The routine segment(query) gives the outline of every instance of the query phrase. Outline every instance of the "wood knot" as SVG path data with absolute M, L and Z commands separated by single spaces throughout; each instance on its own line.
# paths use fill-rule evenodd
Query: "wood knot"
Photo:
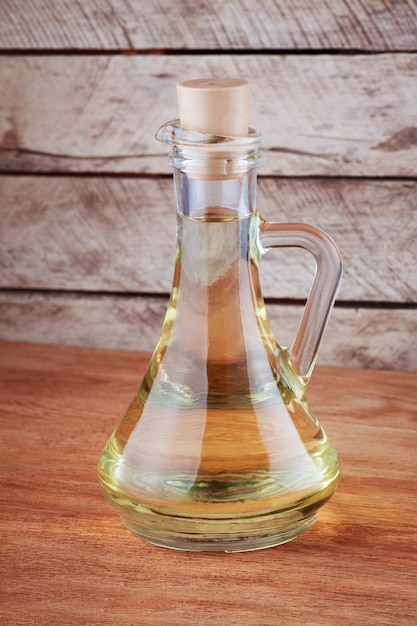
M 4 133 L 2 143 L 3 147 L 18 149 L 18 136 L 16 132 L 13 128 L 11 128 Z
M 417 146 L 417 127 L 407 127 L 393 134 L 390 138 L 385 141 L 378 144 L 371 149 L 375 150 L 381 150 L 389 152 L 393 152 L 397 151 L 406 150 Z

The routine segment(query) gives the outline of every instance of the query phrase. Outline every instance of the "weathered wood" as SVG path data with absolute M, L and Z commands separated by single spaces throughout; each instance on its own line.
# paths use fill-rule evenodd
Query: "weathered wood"
M 79 295 L 60 293 L 49 293 L 2 292 L 0 296 L 0 340 L 26 341 L 123 349 L 153 351 L 159 336 L 167 305 L 167 299 L 151 297 L 96 295 Z M 319 363 L 323 364 L 369 368 L 417 371 L 416 343 L 417 329 L 417 315 L 415 309 L 348 308 L 335 307 L 319 356 Z M 302 306 L 278 304 L 268 304 L 267 309 L 275 336 L 282 345 L 290 345 L 295 335 L 302 312 Z
M 226 2 L 219 0 L 198 4 L 185 0 L 158 0 L 108 0 L 104 2 L 64 0 L 33 0 L 29 3 L 3 0 L 0 5 L 0 47 L 4 49 L 91 49 L 107 50 L 112 49 L 132 50 L 137 49 L 263 49 L 313 49 L 408 50 L 417 48 L 417 6 L 414 0 L 387 3 L 380 0 L 349 0 L 333 0 L 329 3 L 306 0 L 234 0 Z
M 346 176 L 415 176 L 417 172 L 417 128 L 415 104 L 417 100 L 417 55 L 405 54 L 357 55 L 350 56 L 202 55 L 167 56 L 157 55 L 70 57 L 2 57 L 0 63 L 0 169 L 4 171 L 138 172 L 165 173 L 169 171 L 166 161 L 167 148 L 153 140 L 153 133 L 163 123 L 176 117 L 175 84 L 180 80 L 203 75 L 226 74 L 246 77 L 253 83 L 253 100 L 251 124 L 264 133 L 263 149 L 265 157 L 264 174 Z
M 150 293 L 169 293 L 173 274 L 175 246 L 175 214 L 172 179 L 69 178 L 63 177 L 4 177 L 0 179 L 0 287 L 13 288 Z M 344 277 L 339 295 L 339 301 L 417 302 L 417 222 L 415 218 L 417 183 L 409 181 L 307 180 L 260 178 L 258 188 L 258 205 L 264 217 L 272 221 L 300 221 L 320 226 L 332 236 L 340 247 L 345 265 Z M 305 251 L 283 249 L 266 253 L 261 263 L 264 296 L 278 298 L 306 298 L 312 280 L 313 260 Z
M 415 375 L 395 372 L 365 371 L 334 368 L 317 368 L 309 387 L 309 403 L 337 449 L 342 461 L 342 479 L 334 497 L 322 509 L 315 525 L 296 540 L 275 549 L 234 555 L 189 554 L 153 547 L 130 534 L 99 491 L 96 475 L 96 461 L 114 427 L 119 423 L 143 373 L 149 355 L 46 346 L 0 345 L 1 502 L 1 550 L 2 574 L 0 620 L 4 626 L 85 625 L 98 626 L 145 624 L 151 626 L 178 626 L 191 623 L 206 626 L 222 623 L 233 626 L 298 626 L 304 622 L 310 626 L 360 626 L 411 626 L 416 623 L 415 583 L 417 574 L 415 504 L 417 496 L 415 473 L 417 383 Z

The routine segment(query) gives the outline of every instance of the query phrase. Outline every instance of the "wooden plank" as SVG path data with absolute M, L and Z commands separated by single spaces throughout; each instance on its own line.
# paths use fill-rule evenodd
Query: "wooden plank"
M 21 177 L 5 176 L 0 178 L 0 269 L 0 287 L 12 288 L 169 294 L 172 282 L 175 248 L 175 215 L 172 179 L 136 178 Z M 415 217 L 416 182 L 395 181 L 321 180 L 260 178 L 258 188 L 258 205 L 264 217 L 271 221 L 300 221 L 320 226 L 332 236 L 339 245 L 345 264 L 344 278 L 338 297 L 340 301 L 417 302 L 417 224 Z M 272 250 L 262 258 L 261 271 L 264 297 L 306 298 L 312 281 L 313 260 L 308 253 L 297 250 Z
M 246 77 L 252 82 L 253 99 L 251 124 L 263 132 L 264 174 L 343 176 L 417 176 L 416 82 L 417 55 L 405 54 L 296 56 L 262 55 L 172 55 L 28 57 L 24 56 L 2 57 L 0 61 L 0 171 L 168 173 L 169 169 L 166 163 L 167 147 L 156 142 L 152 135 L 160 125 L 176 117 L 175 83 L 191 77 L 224 74 Z
M 99 3 L 89 0 L 78 2 L 71 0 L 35 0 L 20 5 L 13 0 L 2 0 L 0 7 L 0 48 L 21 50 L 30 49 L 99 50 L 120 49 L 125 50 L 164 49 L 300 49 L 415 50 L 417 38 L 417 6 L 414 0 L 387 3 L 380 0 L 349 0 L 333 0 L 329 3 L 300 0 L 295 3 L 291 0 L 233 0 L 226 2 L 215 0 L 196 6 L 187 0 L 178 0 L 174 3 L 164 0 L 109 0 Z
M 317 369 L 309 386 L 309 403 L 338 451 L 342 462 L 341 482 L 333 498 L 322 508 L 315 526 L 296 540 L 274 549 L 241 554 L 185 554 L 151 546 L 130 534 L 101 494 L 97 484 L 96 462 L 107 439 L 120 420 L 146 368 L 147 354 L 14 344 L 0 346 L 1 497 L 1 559 L 3 572 L 0 620 L 4 626 L 82 625 L 129 626 L 135 624 L 179 626 L 185 624 L 243 626 L 277 625 L 342 626 L 411 626 L 416 623 L 415 581 L 417 573 L 415 501 L 417 496 L 415 475 L 417 376 L 403 373 L 326 368 Z
M 79 295 L 59 293 L 2 292 L 0 296 L 0 340 L 38 342 L 123 349 L 153 351 L 159 336 L 167 305 L 167 299 L 151 297 L 99 295 Z M 417 371 L 416 343 L 417 329 L 416 309 L 354 308 L 335 307 L 319 356 L 318 363 L 339 366 Z M 267 308 L 273 331 L 281 345 L 290 345 L 295 335 L 303 307 L 294 305 L 269 304 Z

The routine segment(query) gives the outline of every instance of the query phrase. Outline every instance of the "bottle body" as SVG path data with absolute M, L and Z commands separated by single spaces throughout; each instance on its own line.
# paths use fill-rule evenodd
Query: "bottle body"
M 177 549 L 239 551 L 267 547 L 293 539 L 314 521 L 316 511 L 333 493 L 338 481 L 339 463 L 335 450 L 309 409 L 305 397 L 305 381 L 292 369 L 290 353 L 278 346 L 271 332 L 259 283 L 258 264 L 263 251 L 258 241 L 261 219 L 255 208 L 256 173 L 252 168 L 228 182 L 216 180 L 197 181 L 182 170 L 176 177 L 177 219 L 177 253 L 172 293 L 160 339 L 143 380 L 124 418 L 109 440 L 99 462 L 100 484 L 130 530 L 153 543 Z

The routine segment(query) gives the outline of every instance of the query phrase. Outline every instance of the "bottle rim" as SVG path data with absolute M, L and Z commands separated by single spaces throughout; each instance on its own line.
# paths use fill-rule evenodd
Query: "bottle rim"
M 179 120 L 173 120 L 161 126 L 155 135 L 157 140 L 172 147 L 172 152 L 168 158 L 169 165 L 179 169 L 203 173 L 209 168 L 211 172 L 227 176 L 234 173 L 241 173 L 260 166 L 262 162 L 262 157 L 258 147 L 262 137 L 261 133 L 252 128 L 248 128 L 248 135 L 236 137 L 215 135 L 182 128 Z
M 229 148 L 235 146 L 239 148 L 256 146 L 262 141 L 262 134 L 258 131 L 248 127 L 248 135 L 239 137 L 216 135 L 187 129 L 180 127 L 180 120 L 176 119 L 162 125 L 156 133 L 155 138 L 159 141 L 168 145 L 199 146 L 205 146 L 210 145 L 210 148 L 214 148 L 218 145 L 220 149 L 224 149 L 225 145 Z

